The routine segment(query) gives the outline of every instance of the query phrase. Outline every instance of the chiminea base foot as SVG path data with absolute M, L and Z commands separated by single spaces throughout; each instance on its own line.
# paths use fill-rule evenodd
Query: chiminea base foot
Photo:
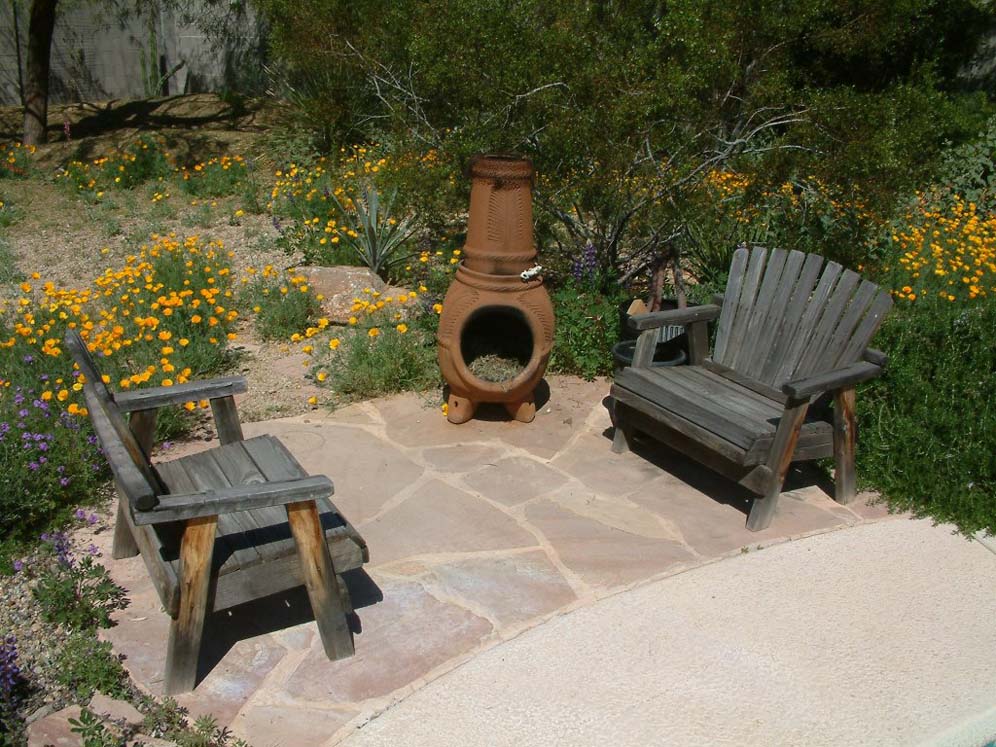
M 503 403 L 509 414 L 517 421 L 525 423 L 531 422 L 535 419 L 536 409 L 534 400 L 532 398 L 517 402 L 511 402 Z
M 461 424 L 466 422 L 472 418 L 476 409 L 476 403 L 467 398 L 451 394 L 448 396 L 447 418 L 450 423 L 457 424 Z

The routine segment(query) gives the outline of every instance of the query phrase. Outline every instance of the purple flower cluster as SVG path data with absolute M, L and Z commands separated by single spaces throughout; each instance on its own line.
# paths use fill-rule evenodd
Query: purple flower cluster
M 99 520 L 98 514 L 93 513 L 87 513 L 83 508 L 78 508 L 74 513 L 74 517 L 78 520 L 85 523 L 90 526 L 95 525 Z
M 63 532 L 46 533 L 41 534 L 40 539 L 44 542 L 50 544 L 59 563 L 64 567 L 71 568 L 74 564 L 71 548 L 70 540 L 67 534 Z
M 0 640 L 0 712 L 6 707 L 14 706 L 15 691 L 21 679 L 21 671 L 18 665 L 18 653 L 16 645 L 16 640 L 12 635 Z
M 571 273 L 575 280 L 579 282 L 590 281 L 594 280 L 597 274 L 598 268 L 597 248 L 589 241 L 582 252 L 581 256 L 572 263 Z

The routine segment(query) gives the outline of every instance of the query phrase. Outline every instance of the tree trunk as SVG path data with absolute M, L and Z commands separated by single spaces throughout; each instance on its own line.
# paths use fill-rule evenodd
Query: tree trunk
M 24 90 L 24 127 L 23 142 L 27 145 L 41 144 L 47 142 L 47 116 L 51 46 L 56 16 L 56 8 L 58 0 L 32 0 L 28 34 L 28 44 Z

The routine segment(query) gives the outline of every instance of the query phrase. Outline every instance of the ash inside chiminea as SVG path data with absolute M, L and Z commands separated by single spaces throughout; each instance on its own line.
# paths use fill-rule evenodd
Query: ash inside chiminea
M 533 354 L 534 345 L 533 336 L 523 313 L 519 308 L 507 306 L 491 306 L 478 309 L 471 316 L 461 333 L 460 346 L 463 359 L 469 370 L 476 377 L 484 381 L 498 383 L 513 380 L 526 369 Z

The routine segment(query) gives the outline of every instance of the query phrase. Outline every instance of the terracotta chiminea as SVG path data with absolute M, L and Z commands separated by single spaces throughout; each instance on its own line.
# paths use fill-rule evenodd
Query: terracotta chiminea
M 533 239 L 531 192 L 533 169 L 530 161 L 516 157 L 500 156 L 476 156 L 469 170 L 472 180 L 468 228 L 463 260 L 445 298 L 438 333 L 438 355 L 442 374 L 449 385 L 448 418 L 453 424 L 469 421 L 479 403 L 500 402 L 517 421 L 530 422 L 535 416 L 534 390 L 544 374 L 553 343 L 554 319 L 552 304 L 540 277 L 531 273 L 536 255 Z M 507 378 L 481 373 L 481 363 L 494 360 L 502 364 L 497 370 L 507 372 Z

